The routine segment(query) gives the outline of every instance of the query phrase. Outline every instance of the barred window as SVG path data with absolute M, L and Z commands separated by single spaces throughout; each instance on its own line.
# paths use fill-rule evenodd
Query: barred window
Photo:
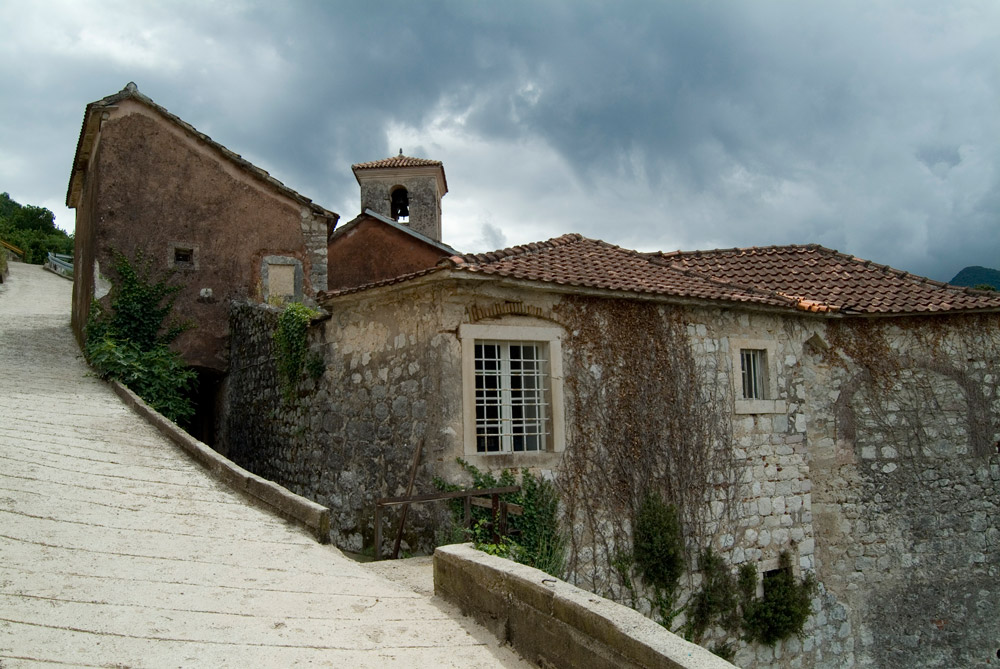
M 760 349 L 741 349 L 740 354 L 743 394 L 743 399 L 767 399 L 767 367 L 766 350 Z
M 547 342 L 538 342 L 475 340 L 475 422 L 476 452 L 483 453 L 546 451 L 550 408 L 548 375 Z

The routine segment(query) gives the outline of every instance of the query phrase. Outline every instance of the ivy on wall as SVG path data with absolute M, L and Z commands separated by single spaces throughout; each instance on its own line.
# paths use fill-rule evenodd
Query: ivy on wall
M 306 363 L 308 350 L 307 336 L 308 328 L 312 320 L 320 315 L 319 311 L 310 308 L 300 303 L 293 302 L 285 306 L 278 318 L 277 326 L 273 335 L 276 367 L 280 378 L 283 396 L 287 402 L 292 402 Z M 310 374 L 313 378 L 322 375 L 322 361 L 314 362 L 310 358 Z
M 948 452 L 955 446 L 967 444 L 969 454 L 985 457 L 996 452 L 995 440 L 1000 428 L 995 408 L 1000 397 L 1000 377 L 989 368 L 1000 356 L 1000 341 L 997 336 L 1000 319 L 990 315 L 966 315 L 946 318 L 914 318 L 894 320 L 892 327 L 877 322 L 858 320 L 831 323 L 828 328 L 829 348 L 824 354 L 825 362 L 842 368 L 852 376 L 843 386 L 836 406 L 838 425 L 845 439 L 855 443 L 860 430 L 870 433 L 869 441 L 891 447 L 911 460 L 926 457 L 937 450 L 937 443 L 961 440 L 966 444 L 949 443 Z M 944 418 L 947 411 L 962 419 L 950 426 Z M 905 346 L 893 345 L 893 337 L 905 340 Z

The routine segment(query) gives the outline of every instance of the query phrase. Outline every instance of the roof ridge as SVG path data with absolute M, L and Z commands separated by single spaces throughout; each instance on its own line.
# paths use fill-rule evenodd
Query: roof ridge
M 392 167 L 394 163 L 405 163 L 409 161 L 417 164 L 408 166 L 443 166 L 442 161 L 411 156 L 406 156 L 400 151 L 399 155 L 390 156 L 385 158 L 353 164 L 351 165 L 352 170 L 363 169 L 376 169 L 384 167 Z
M 182 129 L 221 153 L 223 157 L 260 179 L 271 185 L 288 197 L 310 208 L 319 215 L 339 220 L 339 214 L 329 210 L 286 185 L 274 177 L 266 170 L 255 165 L 239 154 L 226 147 L 139 91 L 136 84 L 131 81 L 118 92 L 88 104 L 86 108 L 77 147 L 77 158 L 83 145 L 91 112 L 95 109 L 114 105 L 126 99 L 134 99 L 146 105 Z M 74 178 L 79 168 L 75 158 L 70 180 L 70 190 L 67 194 L 67 203 L 69 202 Z
M 798 244 L 772 245 L 741 247 L 733 247 L 709 249 L 699 249 L 686 251 L 680 249 L 668 252 L 660 251 L 646 252 L 641 255 L 654 255 L 664 257 L 698 256 L 737 252 L 741 253 L 757 251 L 794 250 L 817 250 L 837 252 L 815 243 L 808 243 L 806 244 Z

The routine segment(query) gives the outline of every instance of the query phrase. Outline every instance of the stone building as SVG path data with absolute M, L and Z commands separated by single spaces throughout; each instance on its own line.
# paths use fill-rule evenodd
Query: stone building
M 327 287 L 327 239 L 339 216 L 300 195 L 157 104 L 129 83 L 122 91 L 86 106 L 67 194 L 67 206 L 76 210 L 73 328 L 81 342 L 92 300 L 106 295 L 109 287 L 103 273 L 112 265 L 114 251 L 133 259 L 139 250 L 152 259 L 154 270 L 174 270 L 184 287 L 175 304 L 175 316 L 196 324 L 174 344 L 189 364 L 199 369 L 204 406 L 211 406 L 213 391 L 228 367 L 228 310 L 231 299 L 284 300 L 310 299 Z M 207 442 L 212 440 L 211 416 L 201 416 L 207 424 L 198 432 Z
M 314 322 L 309 350 L 323 362 L 320 374 L 303 379 L 295 404 L 281 403 L 268 349 L 274 311 L 247 304 L 234 310 L 228 452 L 238 462 L 332 508 L 334 543 L 357 552 L 372 545 L 374 501 L 404 493 L 415 448 L 422 441 L 417 491 L 431 491 L 433 476 L 463 482 L 459 457 L 483 470 L 525 468 L 556 478 L 573 537 L 571 576 L 594 591 L 624 599 L 621 580 L 607 567 L 642 490 L 651 486 L 692 500 L 684 519 L 693 551 L 711 545 L 732 569 L 751 561 L 762 574 L 777 569 L 782 551 L 790 554 L 795 575 L 814 574 L 819 584 L 806 634 L 771 647 L 735 642 L 739 666 L 969 666 L 997 658 L 1000 634 L 994 603 L 1000 594 L 1000 484 L 998 368 L 1000 296 L 934 282 L 814 245 L 644 254 L 574 235 L 483 254 L 450 254 L 433 239 L 416 241 L 434 250 L 399 274 L 384 266 L 367 278 L 357 272 L 317 299 L 328 315 Z M 410 550 L 428 550 L 446 512 L 426 504 L 411 510 L 405 538 Z M 351 255 L 364 254 L 363 240 L 404 235 L 390 218 L 370 212 L 358 220 Z M 596 518 L 583 500 L 600 500 Z
M 734 643 L 739 666 L 978 666 L 1000 661 L 1000 532 L 996 519 L 1000 513 L 1000 296 L 938 283 L 813 245 L 645 254 L 574 235 L 483 254 L 460 254 L 441 240 L 441 199 L 448 189 L 442 163 L 402 155 L 352 166 L 361 190 L 361 214 L 335 231 L 338 216 L 294 192 L 146 98 L 133 85 L 87 106 L 66 202 L 77 210 L 73 329 L 81 337 L 91 300 L 107 292 L 101 270 L 112 262 L 112 251 L 146 251 L 162 269 L 176 269 L 186 286 L 177 303 L 179 314 L 199 324 L 176 343 L 187 360 L 220 383 L 219 449 L 247 467 L 331 508 L 333 542 L 355 552 L 372 547 L 374 500 L 404 493 L 415 449 L 422 445 L 416 491 L 433 490 L 433 478 L 467 483 L 458 457 L 482 470 L 527 469 L 553 478 L 561 491 L 570 539 L 570 578 L 596 592 L 628 600 L 628 589 L 610 564 L 625 547 L 638 499 L 650 489 L 680 504 L 690 555 L 711 546 L 731 570 L 752 563 L 761 574 L 775 571 L 784 552 L 797 576 L 813 574 L 819 584 L 804 635 L 770 646 L 747 644 L 717 628 L 704 641 Z M 308 363 L 291 402 L 283 398 L 271 342 L 281 301 L 304 300 L 323 307 L 308 334 Z M 404 548 L 429 551 L 449 518 L 444 506 L 422 505 L 410 510 Z M 211 417 L 200 434 L 213 436 Z

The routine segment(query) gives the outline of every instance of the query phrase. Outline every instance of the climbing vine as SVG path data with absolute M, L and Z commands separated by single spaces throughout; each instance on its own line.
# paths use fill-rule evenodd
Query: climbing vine
M 275 347 L 275 360 L 282 386 L 283 397 L 289 402 L 294 400 L 296 389 L 307 360 L 307 334 L 309 325 L 313 319 L 319 316 L 319 312 L 300 303 L 293 303 L 287 305 L 279 315 L 276 329 L 273 335 Z M 310 372 L 315 376 L 315 364 L 311 364 Z
M 945 319 L 914 318 L 897 320 L 892 328 L 872 321 L 848 321 L 831 324 L 828 329 L 830 346 L 825 355 L 826 362 L 844 368 L 852 377 L 842 387 L 837 406 L 838 425 L 845 439 L 854 442 L 861 434 L 867 437 L 861 442 L 888 448 L 910 460 L 937 454 L 944 445 L 950 453 L 954 447 L 968 446 L 968 453 L 984 456 L 996 452 L 995 440 L 1000 428 L 993 411 L 998 399 L 998 376 L 989 370 L 990 362 L 1000 358 L 1000 343 L 997 339 L 997 318 L 989 316 L 964 316 Z
M 567 445 L 558 482 L 570 533 L 569 566 L 595 592 L 635 606 L 636 584 L 629 574 L 633 534 L 647 500 L 654 498 L 675 509 L 682 552 L 710 543 L 723 518 L 730 517 L 739 493 L 731 437 L 727 374 L 721 353 L 694 358 L 682 308 L 630 301 L 566 298 L 557 312 L 568 333 L 565 380 L 575 428 L 572 443 Z M 667 599 L 658 608 L 674 608 Z M 710 518 L 708 508 L 718 512 Z

